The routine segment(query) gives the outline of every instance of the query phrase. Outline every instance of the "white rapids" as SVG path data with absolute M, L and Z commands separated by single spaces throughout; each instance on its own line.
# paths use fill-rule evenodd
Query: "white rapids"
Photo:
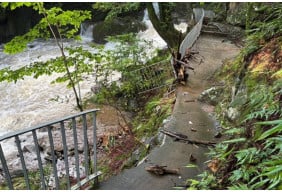
M 33 77 L 26 77 L 22 80 L 18 80 L 16 83 L 12 82 L 0 82 L 0 136 L 13 131 L 19 130 L 64 117 L 79 112 L 75 107 L 75 99 L 72 90 L 67 88 L 65 83 L 61 83 L 51 84 L 51 82 L 61 74 L 53 74 L 50 76 L 44 75 L 35 80 Z M 36 40 L 30 44 L 28 49 L 23 52 L 13 55 L 8 55 L 3 52 L 3 46 L 0 46 L 0 69 L 10 66 L 12 69 L 16 69 L 36 61 L 45 61 L 49 59 L 54 58 L 60 55 L 59 49 L 57 47 L 54 40 L 45 41 L 41 40 Z M 162 38 L 158 34 L 153 27 L 147 15 L 147 11 L 145 11 L 144 18 L 143 20 L 147 26 L 147 30 L 138 32 L 138 36 L 142 39 L 153 41 L 153 48 L 165 48 L 166 44 Z M 65 42 L 65 46 L 79 46 L 81 45 L 89 50 L 93 49 L 88 46 L 90 30 L 86 28 L 82 34 L 85 38 L 81 38 L 85 41 L 69 41 Z M 81 84 L 81 90 L 82 98 L 92 94 L 90 89 L 94 84 L 94 76 L 89 75 Z M 182 24 L 176 27 L 185 32 L 187 24 Z M 112 47 L 111 42 L 105 47 Z M 94 26 L 88 25 L 92 30 Z

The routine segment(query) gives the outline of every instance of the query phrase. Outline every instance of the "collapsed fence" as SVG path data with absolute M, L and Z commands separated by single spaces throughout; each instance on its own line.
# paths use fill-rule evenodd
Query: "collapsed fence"
M 0 137 L 0 149 L 1 173 L 5 177 L 6 185 L 10 189 L 76 189 L 93 187 L 90 182 L 93 181 L 93 185 L 97 184 L 99 175 L 102 173 L 97 170 L 96 129 L 96 114 L 98 110 L 94 109 L 61 119 L 28 129 L 16 132 Z M 11 141 L 15 141 L 17 151 L 11 155 L 7 154 L 12 152 L 7 148 Z M 11 162 L 17 161 L 17 164 Z M 3 187 L 3 183 L 0 185 Z M 21 184 L 19 188 L 19 183 Z
M 138 93 L 140 94 L 157 89 L 162 87 L 171 85 L 173 84 L 174 76 L 174 71 L 168 60 L 164 60 L 153 64 L 142 67 L 129 73 L 130 77 L 134 82 L 134 84 Z
M 166 60 L 140 68 L 131 72 L 133 79 L 135 79 L 135 84 L 137 88 L 137 92 L 140 94 L 157 89 L 162 87 L 169 86 L 173 86 L 175 83 L 176 73 L 173 64 L 174 62 L 172 57 L 170 60 Z M 186 36 L 182 42 L 179 48 L 179 52 L 181 55 L 180 61 L 186 54 L 188 49 L 192 47 L 198 38 L 202 29 L 203 21 L 205 13 L 204 9 L 200 8 L 194 8 L 193 11 L 196 24 Z

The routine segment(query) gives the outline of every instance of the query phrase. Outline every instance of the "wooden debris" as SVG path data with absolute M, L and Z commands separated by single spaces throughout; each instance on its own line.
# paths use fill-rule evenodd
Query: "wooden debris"
M 191 153 L 189 158 L 190 162 L 195 162 L 197 159 L 191 154 L 193 153 Z
M 145 170 L 152 173 L 156 175 L 174 174 L 179 174 L 179 169 L 171 169 L 165 168 L 168 166 L 164 166 L 155 165 L 147 167 L 146 166 Z
M 208 141 L 192 140 L 188 139 L 188 136 L 185 135 L 180 133 L 176 133 L 171 131 L 163 130 L 159 131 L 162 132 L 162 133 L 174 138 L 177 140 L 180 140 L 185 141 L 189 144 L 199 144 L 204 145 L 213 146 L 217 143 Z
M 185 102 L 195 102 L 197 100 L 185 100 Z
M 217 132 L 214 136 L 216 138 L 221 138 L 222 137 L 222 133 L 221 132 Z
M 216 159 L 213 159 L 210 163 L 209 161 L 208 166 L 213 173 L 216 173 L 218 170 L 220 161 L 219 160 L 215 158 Z

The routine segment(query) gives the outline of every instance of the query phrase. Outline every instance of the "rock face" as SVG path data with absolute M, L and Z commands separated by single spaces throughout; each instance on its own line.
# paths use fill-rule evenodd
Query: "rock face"
M 131 17 L 126 17 L 122 18 L 117 18 L 110 24 L 108 24 L 102 21 L 95 24 L 94 28 L 93 29 L 93 36 L 94 42 L 99 43 L 101 44 L 106 43 L 106 37 L 109 36 L 119 35 L 132 32 L 136 33 L 141 30 L 145 30 L 145 27 L 141 20 L 136 19 Z

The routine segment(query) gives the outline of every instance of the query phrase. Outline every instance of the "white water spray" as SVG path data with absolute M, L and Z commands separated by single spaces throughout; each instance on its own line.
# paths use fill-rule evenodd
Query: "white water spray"
M 42 75 L 37 79 L 30 77 L 26 77 L 16 83 L 0 82 L 0 135 L 32 126 L 63 117 L 72 114 L 79 112 L 75 108 L 74 96 L 71 89 L 67 89 L 65 83 L 54 84 L 50 84 L 50 82 L 56 79 L 60 74 L 53 74 L 50 76 Z M 8 55 L 3 52 L 3 48 L 1 45 L 0 60 L 0 69 L 7 67 L 11 67 L 11 69 L 17 69 L 36 61 L 46 61 L 60 55 L 59 49 L 58 49 L 54 40 L 44 41 L 46 40 L 36 40 L 28 45 L 27 51 L 13 55 Z M 165 41 L 161 38 L 153 27 L 148 17 L 147 9 L 145 11 L 143 20 L 147 26 L 147 30 L 138 32 L 138 36 L 142 39 L 153 41 L 153 45 L 152 49 L 166 47 Z M 84 41 L 80 42 L 74 41 L 69 41 L 65 42 L 65 46 L 77 46 L 81 45 L 88 50 L 96 51 L 88 46 L 86 42 L 93 41 L 92 34 L 94 25 L 90 23 L 82 25 L 81 35 Z M 82 97 L 84 97 L 91 94 L 91 88 L 94 82 L 94 76 L 89 75 L 81 84 L 81 89 Z M 110 42 L 105 45 L 109 49 L 114 48 L 115 45 Z M 158 13 L 158 4 L 154 2 L 155 11 Z

